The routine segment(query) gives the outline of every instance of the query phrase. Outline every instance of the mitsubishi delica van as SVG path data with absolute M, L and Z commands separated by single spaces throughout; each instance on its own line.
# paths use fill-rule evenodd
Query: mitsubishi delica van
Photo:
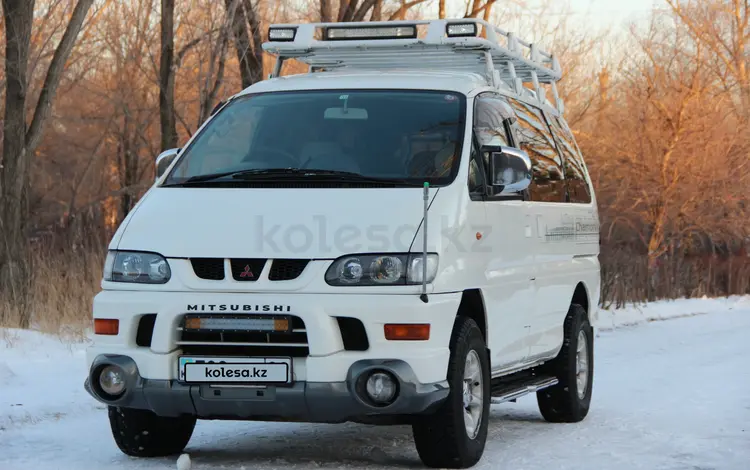
M 130 456 L 150 457 L 179 453 L 187 446 L 198 419 L 411 425 L 418 456 L 427 467 L 470 468 L 482 459 L 487 437 L 491 406 L 534 393 L 542 416 L 549 422 L 579 422 L 587 416 L 592 396 L 594 330 L 600 286 L 599 225 L 594 189 L 555 88 L 562 74 L 555 56 L 479 19 L 453 20 L 281 25 L 270 26 L 264 50 L 278 58 L 273 74 L 223 102 L 182 148 L 163 152 L 156 161 L 157 179 L 122 223 L 110 243 L 100 291 L 93 301 L 94 340 L 87 353 L 86 391 L 108 407 L 113 438 L 120 450 Z M 282 63 L 290 58 L 309 66 L 308 73 L 281 76 Z

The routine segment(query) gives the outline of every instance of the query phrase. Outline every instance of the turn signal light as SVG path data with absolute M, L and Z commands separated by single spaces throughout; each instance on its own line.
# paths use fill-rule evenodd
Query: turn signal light
M 384 324 L 384 330 L 385 336 L 387 340 L 429 340 L 430 336 L 430 324 Z
M 117 335 L 119 331 L 119 319 L 94 319 L 94 330 L 95 334 L 100 335 Z

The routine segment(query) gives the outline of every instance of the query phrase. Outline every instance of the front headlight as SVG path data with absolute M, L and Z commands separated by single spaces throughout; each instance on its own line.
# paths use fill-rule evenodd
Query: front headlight
M 329 285 L 338 286 L 408 285 L 422 284 L 423 266 L 423 254 L 367 254 L 342 256 L 334 261 L 325 274 L 325 280 Z M 432 282 L 437 274 L 438 262 L 438 255 L 427 253 L 427 283 Z
M 171 277 L 171 271 L 169 265 L 164 257 L 155 253 L 120 251 L 110 251 L 107 255 L 104 268 L 104 281 L 119 282 L 154 284 L 163 284 L 169 281 Z

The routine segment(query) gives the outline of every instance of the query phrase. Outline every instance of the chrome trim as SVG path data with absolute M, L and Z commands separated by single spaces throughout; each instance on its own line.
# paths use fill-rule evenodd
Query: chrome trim
M 278 343 L 256 342 L 223 342 L 189 341 L 179 341 L 174 344 L 181 346 L 238 346 L 281 347 L 308 347 L 308 343 Z
M 252 331 L 252 333 L 256 333 L 269 334 L 273 333 L 278 334 L 285 334 L 285 331 L 280 331 L 271 330 L 267 331 Z M 215 332 L 230 331 L 230 330 L 206 330 L 200 329 L 202 330 L 188 330 L 186 331 L 201 332 Z M 293 329 L 291 333 L 306 333 L 306 329 Z M 242 332 L 248 332 L 251 330 L 232 330 L 231 331 Z M 185 331 L 183 327 L 177 327 L 176 330 L 179 331 Z
M 491 378 L 493 379 L 505 376 L 528 369 L 540 366 L 546 362 L 551 359 L 543 359 L 535 362 L 518 366 L 514 366 L 510 368 L 504 369 L 498 369 L 491 371 Z
M 517 389 L 506 392 L 500 395 L 491 397 L 491 404 L 499 404 L 519 398 L 528 394 L 538 392 L 536 391 L 556 385 L 559 382 L 557 378 L 552 377 L 540 380 L 540 381 L 530 383 L 522 386 Z

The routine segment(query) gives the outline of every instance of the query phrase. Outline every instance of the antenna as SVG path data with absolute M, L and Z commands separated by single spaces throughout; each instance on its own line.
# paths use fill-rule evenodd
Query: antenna
M 424 200 L 424 211 L 423 216 L 424 220 L 423 227 L 423 247 L 422 280 L 422 293 L 420 298 L 424 303 L 428 303 L 427 290 L 427 282 L 426 278 L 427 274 L 427 225 L 428 211 L 429 189 L 429 182 L 424 182 L 423 198 Z

